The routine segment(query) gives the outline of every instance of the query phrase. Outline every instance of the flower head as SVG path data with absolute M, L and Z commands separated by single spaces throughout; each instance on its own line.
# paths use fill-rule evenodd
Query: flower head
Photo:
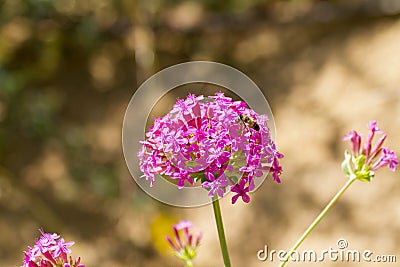
M 40 228 L 41 235 L 32 248 L 28 246 L 28 250 L 23 252 L 25 253 L 24 264 L 20 267 L 60 267 L 58 266 L 67 267 L 85 267 L 85 265 L 80 263 L 80 257 L 77 257 L 75 261 L 73 261 L 71 256 L 68 255 L 72 252 L 68 247 L 72 246 L 74 243 L 74 241 L 65 243 L 65 240 L 57 234 L 46 233 Z
M 239 183 L 250 190 L 254 189 L 254 179 L 262 177 L 264 173 L 272 172 L 274 181 L 280 182 L 279 176 L 282 170 L 278 160 L 284 156 L 276 150 L 275 144 L 270 135 L 270 130 L 267 125 L 268 117 L 264 115 L 259 115 L 252 110 L 242 101 L 235 101 L 221 93 L 217 93 L 209 97 L 190 95 L 184 100 L 179 99 L 172 109 L 166 116 L 156 119 L 153 125 L 146 134 L 146 140 L 141 141 L 142 147 L 138 154 L 140 161 L 140 168 L 144 174 L 143 177 L 150 181 L 151 187 L 155 182 L 155 174 L 167 176 L 177 181 L 178 189 L 200 182 L 203 188 L 209 190 L 209 197 L 222 196 L 229 190 L 241 188 Z M 242 197 L 243 200 L 250 200 L 250 198 Z
M 166 239 L 173 249 L 177 257 L 186 262 L 191 262 L 196 255 L 196 250 L 200 244 L 201 239 L 202 237 L 202 233 L 197 231 L 193 224 L 189 221 L 183 220 L 177 224 L 173 226 L 174 235 L 173 239 L 167 235 Z
M 378 128 L 376 121 L 373 121 L 368 124 L 369 131 L 368 136 L 363 146 L 361 146 L 362 139 L 360 134 L 355 131 L 351 132 L 342 139 L 351 141 L 352 153 L 345 151 L 345 159 L 342 164 L 342 168 L 347 175 L 352 178 L 356 178 L 362 181 L 370 181 L 374 176 L 377 170 L 387 166 L 394 172 L 399 163 L 395 152 L 384 147 L 383 144 L 387 137 L 388 136 Z M 373 147 L 373 143 L 372 143 L 376 134 L 380 134 L 380 137 Z

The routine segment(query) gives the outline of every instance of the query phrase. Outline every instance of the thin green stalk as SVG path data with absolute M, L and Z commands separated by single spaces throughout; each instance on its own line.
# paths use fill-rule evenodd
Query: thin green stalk
M 191 260 L 187 260 L 185 263 L 185 267 L 193 267 L 193 264 Z
M 288 260 L 291 255 L 302 243 L 305 239 L 318 224 L 325 216 L 338 200 L 349 187 L 357 178 L 355 176 L 354 178 L 350 178 L 346 183 L 340 190 L 331 200 L 321 213 L 318 216 L 311 224 L 293 246 L 289 251 L 286 256 L 284 261 L 278 266 L 280 267 L 284 267 L 288 261 Z
M 225 236 L 221 212 L 218 198 L 214 196 L 213 201 L 213 206 L 216 223 L 219 237 L 220 245 L 223 257 L 223 259 L 225 267 L 231 267 L 231 265 L 228 250 Z

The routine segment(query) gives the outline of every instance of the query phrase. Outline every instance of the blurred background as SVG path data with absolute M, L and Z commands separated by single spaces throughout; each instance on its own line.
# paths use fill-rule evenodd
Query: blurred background
M 314 0 L 286 1 L 237 0 L 210 1 L 51 0 L 1 0 L 0 8 L 0 266 L 20 266 L 23 260 L 23 251 L 40 235 L 38 228 L 61 234 L 68 241 L 74 239 L 73 256 L 80 255 L 87 266 L 181 266 L 167 249 L 163 238 L 171 224 L 181 219 L 190 219 L 205 233 L 195 266 L 223 266 L 211 206 L 189 209 L 174 208 L 155 201 L 140 190 L 130 176 L 124 161 L 121 145 L 121 130 L 124 113 L 131 97 L 142 82 L 161 69 L 179 63 L 192 60 L 211 60 L 231 65 L 248 75 L 263 91 L 274 113 L 278 147 L 284 154 L 282 184 L 275 184 L 269 179 L 253 194 L 251 203 L 230 205 L 230 197 L 222 199 L 222 211 L 233 266 L 263 266 L 278 265 L 258 261 L 255 253 L 266 245 L 271 249 L 288 249 L 346 180 L 340 169 L 344 149 L 348 147 L 340 138 L 354 128 L 365 133 L 367 121 L 376 120 L 389 137 L 386 145 L 400 154 L 400 1 L 390 0 L 318 1 Z M 346 238 L 350 249 L 370 250 L 377 254 L 395 254 L 400 262 L 400 175 L 383 169 L 371 183 L 356 182 L 300 248 L 307 249 L 337 248 L 336 240 Z M 364 263 L 334 263 L 326 261 L 317 266 L 364 266 Z M 288 266 L 309 266 L 313 263 L 292 263 Z

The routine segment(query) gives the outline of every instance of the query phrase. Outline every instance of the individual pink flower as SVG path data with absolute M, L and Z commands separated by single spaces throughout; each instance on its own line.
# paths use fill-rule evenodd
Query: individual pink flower
M 399 165 L 399 162 L 397 156 L 394 151 L 390 150 L 386 148 L 382 148 L 382 155 L 378 161 L 372 166 L 372 170 L 374 170 L 374 171 L 380 168 L 387 166 L 393 171 L 395 171 L 397 166 Z
M 343 140 L 344 141 L 351 140 L 352 150 L 356 156 L 360 153 L 361 143 L 361 135 L 359 135 L 356 131 L 352 131 L 344 137 Z
M 274 181 L 280 182 L 279 176 L 283 172 L 278 160 L 284 156 L 277 151 L 275 144 L 270 135 L 270 130 L 267 125 L 268 117 L 264 115 L 259 115 L 252 110 L 242 101 L 235 101 L 221 93 L 217 93 L 209 97 L 190 95 L 184 100 L 179 99 L 172 109 L 166 116 L 156 119 L 153 125 L 146 134 L 146 140 L 141 141 L 142 149 L 137 153 L 140 160 L 140 168 L 145 179 L 150 181 L 150 187 L 155 184 L 155 175 L 164 175 L 176 180 L 178 188 L 194 184 L 199 181 L 204 189 L 209 190 L 209 197 L 221 196 L 240 183 L 246 184 L 252 191 L 255 179 L 260 179 L 265 174 L 271 171 Z M 252 121 L 257 127 L 246 124 L 241 118 L 245 117 L 247 121 Z M 250 200 L 247 196 L 243 199 Z
M 250 191 L 249 186 L 246 187 L 246 181 L 245 179 L 241 179 L 239 183 L 233 186 L 232 185 L 231 191 L 237 193 L 233 196 L 232 200 L 232 204 L 236 204 L 235 203 L 240 196 L 244 202 L 247 203 L 250 201 L 250 198 L 247 193 Z

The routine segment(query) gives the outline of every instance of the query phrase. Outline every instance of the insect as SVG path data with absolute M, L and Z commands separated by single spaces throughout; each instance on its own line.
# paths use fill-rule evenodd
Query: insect
M 254 129 L 255 131 L 259 131 L 260 129 L 260 127 L 258 123 L 250 117 L 246 115 L 242 114 L 239 114 L 239 118 L 245 125 L 247 127 Z

